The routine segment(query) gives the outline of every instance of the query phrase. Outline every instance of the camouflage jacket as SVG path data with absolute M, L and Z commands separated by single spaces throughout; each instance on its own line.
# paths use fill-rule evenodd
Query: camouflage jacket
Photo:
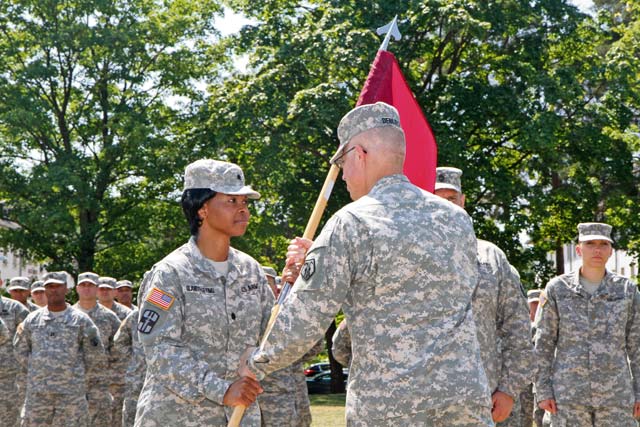
M 470 404 L 491 408 L 490 395 L 482 364 L 471 308 L 471 299 L 477 280 L 476 241 L 471 220 L 464 210 L 411 184 L 404 175 L 392 175 L 381 178 L 367 195 L 341 209 L 329 221 L 311 247 L 291 294 L 285 302 L 263 351 L 257 351 L 249 362 L 258 378 L 290 364 L 301 356 L 320 338 L 341 307 L 350 328 L 353 354 L 350 369 L 346 410 L 347 421 L 380 420 L 420 412 L 443 405 Z
M 99 372 L 106 369 L 106 359 L 98 329 L 87 315 L 69 306 L 60 315 L 54 316 L 46 307 L 29 314 L 17 331 L 13 341 L 15 358 L 27 369 L 27 394 L 32 392 L 77 395 L 85 395 L 87 378 L 96 378 Z
M 123 360 L 128 360 L 125 378 L 125 385 L 126 387 L 125 396 L 136 400 L 139 395 L 143 385 L 146 367 L 143 349 L 138 336 L 137 325 L 139 312 L 136 307 L 121 324 L 114 339 L 114 352 Z
M 115 335 L 120 325 L 120 321 L 114 312 L 97 303 L 91 310 L 85 313 L 77 303 L 72 307 L 79 310 L 88 315 L 99 330 L 102 343 L 106 353 L 108 369 L 98 373 L 98 377 L 94 378 L 89 378 L 89 381 L 97 386 L 100 386 L 104 388 L 117 381 L 114 377 L 119 376 L 123 374 L 113 368 L 118 366 L 119 356 L 113 350 Z
M 137 328 L 144 350 L 147 367 L 146 379 L 139 399 L 136 419 L 143 420 L 142 425 L 185 425 L 192 423 L 203 425 L 226 425 L 226 416 L 231 417 L 232 408 L 222 407 L 223 397 L 230 384 L 238 379 L 237 368 L 240 357 L 247 347 L 257 346 L 269 319 L 274 300 L 260 265 L 249 256 L 230 247 L 228 256 L 229 268 L 227 276 L 222 276 L 215 268 L 212 262 L 203 256 L 192 238 L 189 242 L 176 250 L 154 266 L 151 272 L 145 275 L 145 282 L 140 287 L 146 291 L 140 307 L 140 316 Z M 243 425 L 259 425 L 259 410 L 255 404 L 247 409 Z
M 29 312 L 22 304 L 14 300 L 0 296 L 0 318 L 8 330 L 10 339 L 0 344 L 0 378 L 14 377 L 21 371 L 21 367 L 13 353 L 12 341 L 18 326 L 27 316 Z
M 555 277 L 547 285 L 536 315 L 535 351 L 539 366 L 536 384 L 537 400 L 555 399 L 558 404 L 575 403 L 594 407 L 611 406 L 628 406 L 640 400 L 640 295 L 635 284 L 627 278 L 608 272 L 593 296 L 587 293 L 579 282 L 579 271 Z
M 473 311 L 484 366 L 491 392 L 498 390 L 504 392 L 515 398 L 532 380 L 530 364 L 533 353 L 531 341 L 530 323 L 528 305 L 519 279 L 512 271 L 505 254 L 495 245 L 487 241 L 478 239 L 477 255 L 479 276 L 478 286 L 474 293 L 473 304 Z

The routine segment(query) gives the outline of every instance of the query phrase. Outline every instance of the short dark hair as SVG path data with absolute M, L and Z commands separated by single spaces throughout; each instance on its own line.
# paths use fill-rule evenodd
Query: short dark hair
M 202 225 L 202 219 L 199 217 L 198 212 L 205 203 L 216 195 L 215 191 L 208 189 L 188 189 L 183 192 L 181 199 L 181 204 L 183 212 L 189 224 L 191 236 L 198 236 L 199 227 Z

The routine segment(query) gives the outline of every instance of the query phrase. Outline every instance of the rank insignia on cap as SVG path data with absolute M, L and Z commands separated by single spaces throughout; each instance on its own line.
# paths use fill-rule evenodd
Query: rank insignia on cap
M 312 277 L 315 272 L 316 268 L 315 263 L 315 259 L 308 259 L 310 260 L 306 260 L 302 268 L 300 273 L 304 280 L 308 280 Z
M 159 289 L 154 287 L 149 294 L 146 300 L 152 304 L 164 310 L 169 310 L 173 303 L 175 298 L 167 293 L 166 293 Z

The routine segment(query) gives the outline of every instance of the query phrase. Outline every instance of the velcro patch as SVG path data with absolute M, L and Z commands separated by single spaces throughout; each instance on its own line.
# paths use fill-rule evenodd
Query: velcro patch
M 137 329 L 141 333 L 145 334 L 149 334 L 159 319 L 159 313 L 155 311 L 150 309 L 146 309 L 143 313 L 139 321 Z
M 175 298 L 169 294 L 159 289 L 154 287 L 151 291 L 146 299 L 148 302 L 166 311 L 171 307 L 175 300 Z
M 304 280 L 308 280 L 312 277 L 316 270 L 316 268 L 315 259 L 307 259 L 301 269 L 300 275 L 302 276 Z

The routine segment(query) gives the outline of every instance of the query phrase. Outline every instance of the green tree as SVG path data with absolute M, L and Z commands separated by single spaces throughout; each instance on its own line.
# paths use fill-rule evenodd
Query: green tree
M 186 2 L 182 1 L 122 0 L 108 1 L 8 0 L 0 3 L 0 170 L 0 198 L 6 199 L 10 219 L 21 225 L 18 231 L 3 231 L 0 235 L 0 244 L 22 250 L 34 257 L 50 260 L 49 269 L 65 269 L 72 272 L 94 269 L 118 277 L 137 279 L 142 272 L 188 234 L 187 228 L 177 225 L 181 215 L 174 190 L 180 186 L 181 172 L 193 153 L 191 140 L 199 138 L 188 122 L 196 115 L 203 96 L 195 83 L 217 79 L 209 64 L 216 54 L 210 47 L 216 35 L 211 23 L 220 6 L 214 1 Z

